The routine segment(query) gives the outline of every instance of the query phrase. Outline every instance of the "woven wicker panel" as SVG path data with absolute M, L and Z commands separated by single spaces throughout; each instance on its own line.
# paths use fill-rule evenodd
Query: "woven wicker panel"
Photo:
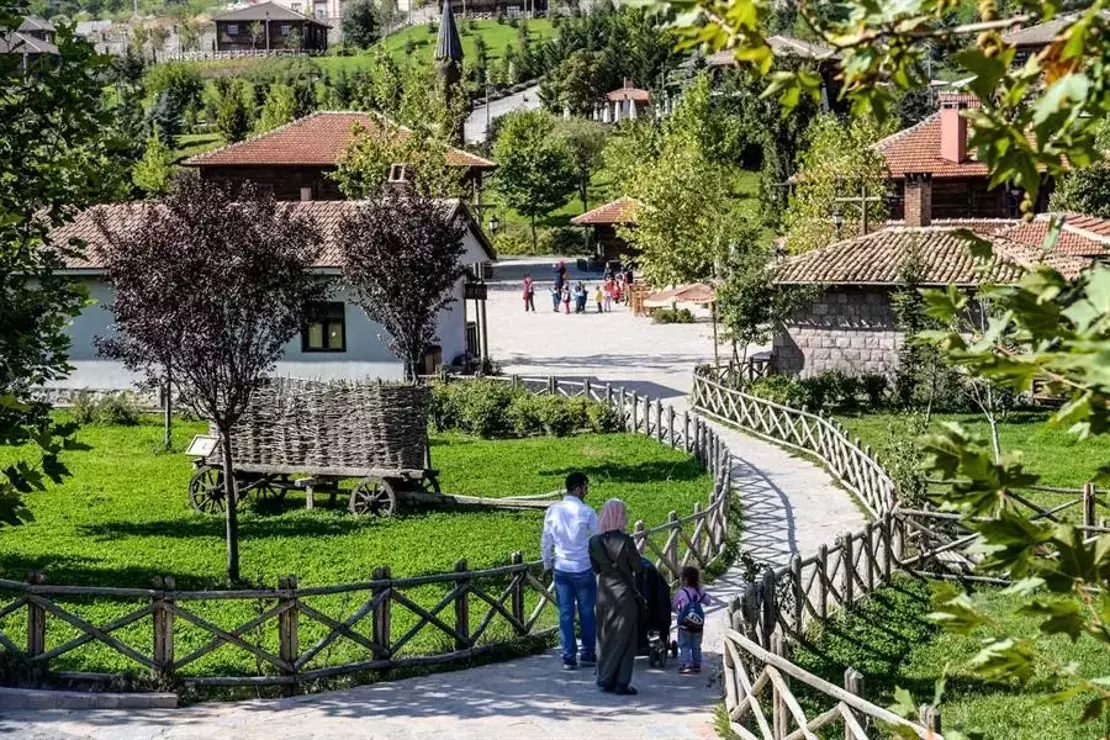
M 274 378 L 256 391 L 248 408 L 232 433 L 234 456 L 238 463 L 279 466 L 307 470 L 317 467 L 344 467 L 419 470 L 423 468 L 430 388 L 423 386 L 365 381 L 338 381 L 324 382 L 287 378 Z

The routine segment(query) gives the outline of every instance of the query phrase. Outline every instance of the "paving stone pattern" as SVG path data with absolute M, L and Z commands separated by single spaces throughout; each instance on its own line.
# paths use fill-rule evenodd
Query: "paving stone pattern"
M 136 710 L 0 712 L 0 735 L 8 738 L 185 739 L 416 738 L 589 738 L 593 740 L 652 738 L 714 738 L 713 710 L 721 695 L 713 673 L 719 660 L 727 604 L 740 590 L 743 575 L 735 567 L 707 588 L 715 600 L 709 609 L 703 648 L 706 674 L 680 677 L 673 661 L 666 671 L 648 670 L 645 659 L 638 660 L 634 682 L 641 694 L 627 699 L 599 693 L 590 671 L 562 672 L 555 652 L 462 671 L 288 699 L 201 705 L 173 710 Z M 549 279 L 550 260 L 498 269 L 506 283 L 490 293 L 491 346 L 498 357 L 508 358 L 507 372 L 594 378 L 665 398 L 682 411 L 694 364 L 713 358 L 708 325 L 655 326 L 620 309 L 606 315 L 564 316 L 550 310 L 524 315 L 516 279 L 529 269 L 539 281 Z M 823 470 L 774 446 L 717 425 L 733 453 L 734 484 L 744 506 L 743 547 L 757 557 L 780 564 L 793 552 L 812 553 L 820 544 L 864 525 L 863 517 L 844 491 L 833 485 Z

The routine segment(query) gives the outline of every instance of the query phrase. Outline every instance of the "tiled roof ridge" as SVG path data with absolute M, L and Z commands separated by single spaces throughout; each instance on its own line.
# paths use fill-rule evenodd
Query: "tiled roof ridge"
M 327 25 L 316 18 L 305 14 L 290 7 L 283 5 L 272 0 L 267 0 L 267 2 L 258 3 L 240 8 L 235 8 L 224 13 L 219 16 L 215 16 L 211 18 L 211 22 L 222 21 L 237 14 L 243 14 L 243 11 L 254 10 L 258 10 L 266 6 L 273 6 L 282 11 L 290 13 L 306 21 L 310 21 L 319 25 Z M 233 19 L 236 20 L 253 20 L 248 17 Z M 273 21 L 279 21 L 284 19 L 277 18 Z M 263 20 L 261 17 L 254 20 Z

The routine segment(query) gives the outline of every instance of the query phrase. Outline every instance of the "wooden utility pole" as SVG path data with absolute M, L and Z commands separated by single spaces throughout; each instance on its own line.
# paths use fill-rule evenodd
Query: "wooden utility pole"
M 861 211 L 861 227 L 863 236 L 869 233 L 868 208 L 869 203 L 881 202 L 885 200 L 885 195 L 868 195 L 866 183 L 860 186 L 860 196 L 847 196 L 833 198 L 836 203 L 855 203 L 860 205 Z

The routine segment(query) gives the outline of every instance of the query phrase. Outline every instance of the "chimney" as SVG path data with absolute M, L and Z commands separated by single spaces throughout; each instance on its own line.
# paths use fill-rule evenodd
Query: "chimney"
M 623 77 L 623 89 L 631 89 L 634 87 L 632 79 L 628 77 Z
M 932 173 L 906 173 L 905 178 L 904 217 L 906 226 L 915 227 L 922 227 L 929 226 L 931 222 L 932 195 L 931 186 Z
M 387 185 L 388 188 L 397 194 L 406 194 L 410 192 L 412 183 L 409 165 L 398 163 L 391 164 Z
M 311 186 L 305 187 L 300 187 L 300 201 L 313 201 L 313 190 Z
M 941 125 L 941 149 L 940 156 L 949 162 L 960 163 L 967 160 L 967 119 L 960 114 L 967 106 L 967 102 L 959 100 L 942 98 L 940 115 Z

